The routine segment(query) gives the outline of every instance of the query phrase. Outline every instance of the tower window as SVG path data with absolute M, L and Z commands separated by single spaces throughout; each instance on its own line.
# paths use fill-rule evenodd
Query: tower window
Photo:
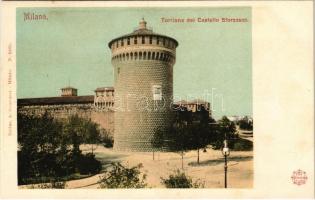
M 149 41 L 150 44 L 152 44 L 152 36 L 150 36 Z
M 144 52 L 143 55 L 143 59 L 146 60 L 146 52 Z
M 121 42 L 121 46 L 124 46 L 124 42 L 122 38 Z
M 130 38 L 127 38 L 127 45 L 130 45 Z
M 142 58 L 142 52 L 139 52 L 139 60 L 143 59 Z
M 153 91 L 153 100 L 162 100 L 162 89 L 161 85 L 153 85 L 153 89 L 152 87 Z
M 134 44 L 137 44 L 137 37 L 135 37 L 134 40 Z
M 157 45 L 159 45 L 160 39 L 159 41 L 159 37 L 157 37 Z
M 145 38 L 146 37 L 142 36 L 142 44 L 145 44 Z

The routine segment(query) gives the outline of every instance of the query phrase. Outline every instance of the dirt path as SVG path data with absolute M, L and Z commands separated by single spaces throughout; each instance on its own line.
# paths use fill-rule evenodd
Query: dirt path
M 155 160 L 152 159 L 152 152 L 144 153 L 120 153 L 101 147 L 99 147 L 95 152 L 98 159 L 102 160 L 102 163 L 106 165 L 113 161 L 120 161 L 125 165 L 131 167 L 141 163 L 143 164 L 142 172 L 147 174 L 147 182 L 149 187 L 156 188 L 164 187 L 161 183 L 161 177 L 165 178 L 174 171 L 181 168 L 181 158 L 179 154 L 175 153 L 155 153 Z M 221 152 L 208 149 L 205 153 L 201 151 L 200 156 L 200 164 L 196 164 L 197 156 L 197 151 L 192 151 L 185 153 L 184 160 L 184 169 L 185 173 L 193 178 L 193 180 L 198 180 L 204 183 L 206 188 L 218 188 L 223 187 L 224 175 L 224 161 Z M 235 188 L 250 188 L 253 184 L 253 167 L 252 152 L 232 152 L 228 159 L 228 186 Z M 98 183 L 100 174 L 91 177 L 78 180 L 68 181 L 67 184 L 67 188 L 97 188 L 99 187 Z

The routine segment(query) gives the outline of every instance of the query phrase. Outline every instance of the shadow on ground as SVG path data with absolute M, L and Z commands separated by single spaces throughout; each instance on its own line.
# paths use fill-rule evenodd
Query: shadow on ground
M 196 162 L 191 162 L 187 164 L 190 166 L 196 167 L 199 166 L 213 166 L 218 165 L 222 163 L 224 163 L 224 158 L 219 158 L 221 159 L 217 159 L 207 160 L 199 162 L 199 164 Z M 235 156 L 233 157 L 228 157 L 228 161 L 235 161 L 239 162 L 244 161 L 248 161 L 253 159 L 253 156 Z
M 127 157 L 127 155 L 121 154 L 115 154 L 115 155 L 100 153 L 95 153 L 95 155 L 96 159 L 100 161 L 102 165 L 102 168 L 103 170 L 107 168 L 111 163 L 120 162 L 122 161 L 122 158 Z

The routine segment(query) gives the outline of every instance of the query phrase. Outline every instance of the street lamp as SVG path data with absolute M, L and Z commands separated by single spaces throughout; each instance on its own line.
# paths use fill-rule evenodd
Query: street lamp
M 227 187 L 227 156 L 231 155 L 230 154 L 230 151 L 228 147 L 227 141 L 225 138 L 224 142 L 224 146 L 222 150 L 222 153 L 224 157 L 225 161 L 224 169 L 225 177 L 225 182 L 224 184 L 226 189 Z

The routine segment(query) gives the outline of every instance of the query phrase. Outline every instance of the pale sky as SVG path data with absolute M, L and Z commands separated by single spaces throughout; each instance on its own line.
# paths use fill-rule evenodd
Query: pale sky
M 60 88 L 70 85 L 78 89 L 79 95 L 92 95 L 97 87 L 113 86 L 113 69 L 111 65 L 110 50 L 107 45 L 110 40 L 119 36 L 130 33 L 137 27 L 140 20 L 143 16 L 147 22 L 147 26 L 152 27 L 154 32 L 174 37 L 179 42 L 174 69 L 174 96 L 191 99 L 196 98 L 203 98 L 207 92 L 208 101 L 213 104 L 213 114 L 216 119 L 224 115 L 252 115 L 252 73 L 251 32 L 251 8 L 233 7 L 226 8 L 35 8 L 17 8 L 17 98 L 60 96 Z M 163 23 L 161 18 L 219 18 L 223 17 L 236 18 L 247 18 L 249 22 L 237 23 Z M 28 12 L 47 15 L 48 20 L 38 21 L 24 21 L 24 14 Z

